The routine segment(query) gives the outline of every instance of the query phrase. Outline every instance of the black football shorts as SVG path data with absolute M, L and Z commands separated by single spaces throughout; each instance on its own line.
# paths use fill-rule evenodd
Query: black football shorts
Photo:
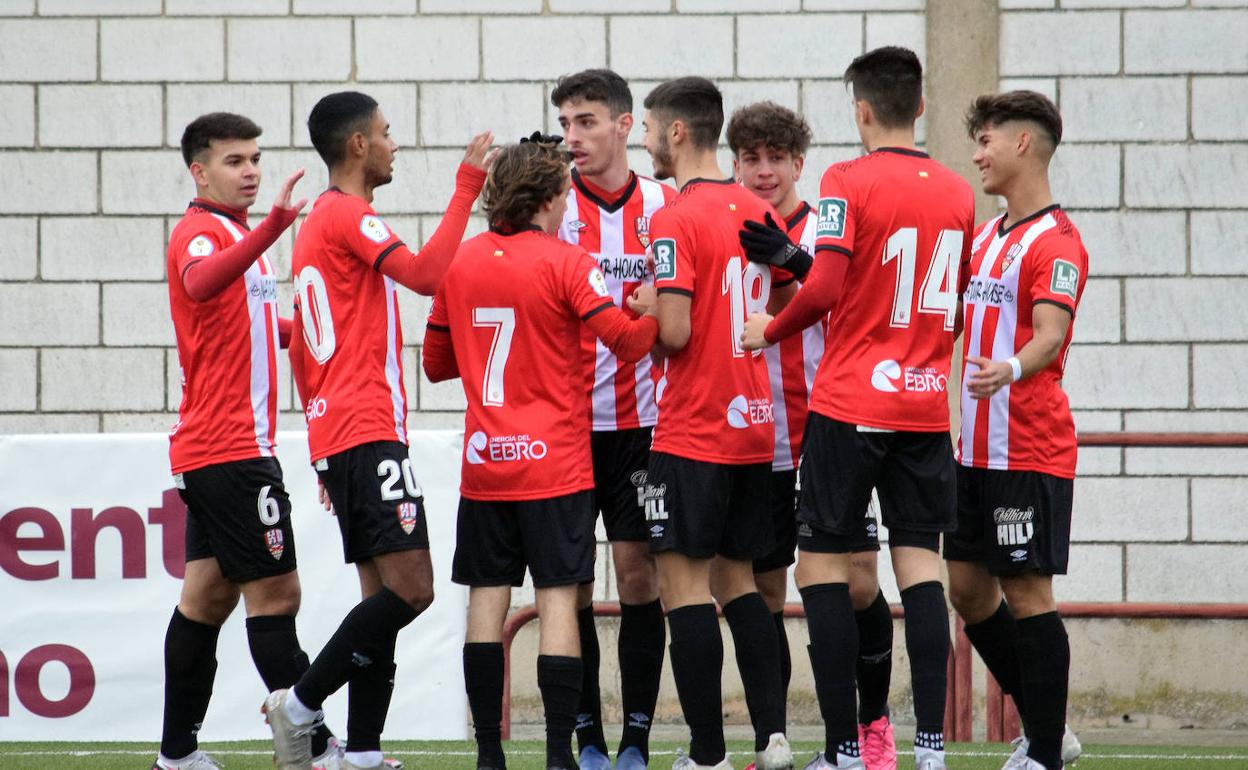
M 630 541 L 645 542 L 649 536 L 644 514 L 644 493 L 653 430 L 649 427 L 614 431 L 593 431 L 591 438 L 596 505 L 602 515 L 609 542 Z
M 366 560 L 378 555 L 406 550 L 429 548 L 423 493 L 415 477 L 406 444 L 396 441 L 377 441 L 356 446 L 313 463 L 319 477 L 329 495 L 341 534 L 345 560 L 350 563 Z
M 452 582 L 473 587 L 521 585 L 527 567 L 536 588 L 582 584 L 593 580 L 596 537 L 594 529 L 596 515 L 591 489 L 558 497 L 527 501 L 484 501 L 461 497 L 456 534 L 456 547 L 452 567 Z
M 770 462 L 741 465 L 732 465 L 704 462 L 659 452 L 651 452 L 645 497 L 646 515 L 651 553 L 674 551 L 692 558 L 710 558 L 717 555 L 736 560 L 752 561 L 765 555 L 774 548 L 775 541 L 768 503 L 768 488 L 771 471 Z

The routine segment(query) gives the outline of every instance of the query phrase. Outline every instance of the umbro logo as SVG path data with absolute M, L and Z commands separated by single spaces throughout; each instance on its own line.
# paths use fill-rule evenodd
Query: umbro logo
M 1025 561 L 1028 554 L 1028 551 L 1024 549 L 1016 549 L 1009 554 L 1014 562 L 1021 562 Z
M 664 527 L 661 525 L 655 525 L 650 528 L 651 537 L 658 538 L 662 536 L 664 532 Z

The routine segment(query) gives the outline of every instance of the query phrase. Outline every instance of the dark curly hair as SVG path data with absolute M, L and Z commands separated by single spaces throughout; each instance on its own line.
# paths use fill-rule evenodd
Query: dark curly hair
M 969 134 L 972 139 L 984 128 L 1012 121 L 1027 121 L 1038 125 L 1047 135 L 1051 148 L 1056 148 L 1062 138 L 1062 119 L 1058 109 L 1049 98 L 1037 92 L 1028 90 L 1017 90 L 1002 93 L 982 95 L 976 98 L 966 113 L 965 122 Z
M 563 193 L 565 181 L 569 173 L 570 155 L 557 144 L 537 141 L 528 141 L 504 147 L 492 166 L 483 190 L 483 206 L 491 231 L 512 232 L 529 225 L 542 204 Z
M 794 111 L 770 101 L 763 101 L 740 108 L 733 113 L 727 128 L 728 145 L 734 154 L 759 148 L 787 151 L 792 157 L 803 156 L 808 149 L 812 136 L 811 130 L 805 119 Z

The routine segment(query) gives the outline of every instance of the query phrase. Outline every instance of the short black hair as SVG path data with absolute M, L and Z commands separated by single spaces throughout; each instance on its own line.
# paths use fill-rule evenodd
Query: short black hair
M 339 164 L 345 157 L 345 141 L 353 133 L 366 130 L 367 126 L 378 106 L 377 101 L 368 95 L 353 90 L 329 94 L 318 101 L 309 115 L 307 123 L 312 144 L 326 164 L 331 168 Z
M 885 46 L 865 53 L 854 59 L 844 73 L 844 82 L 853 87 L 854 97 L 870 104 L 879 123 L 887 128 L 901 128 L 914 123 L 922 98 L 922 66 L 916 54 L 911 49 L 895 46 Z
M 577 99 L 606 104 L 612 118 L 633 111 L 633 101 L 631 91 L 626 80 L 610 69 L 589 69 L 570 75 L 561 76 L 551 94 L 551 102 L 557 109 L 567 101 Z
M 803 117 L 792 110 L 770 101 L 762 101 L 737 109 L 728 122 L 727 133 L 728 144 L 734 155 L 761 147 L 768 149 L 785 151 L 795 157 L 805 155 L 812 137 L 811 129 Z
M 263 130 L 254 122 L 245 116 L 224 112 L 214 112 L 200 116 L 187 125 L 181 139 L 181 153 L 188 168 L 204 151 L 209 150 L 212 140 L 256 139 Z
M 644 100 L 644 107 L 654 113 L 659 113 L 661 120 L 668 124 L 678 119 L 684 122 L 693 145 L 700 149 L 712 149 L 717 146 L 724 120 L 722 94 L 713 82 L 701 77 L 689 76 L 663 82 L 654 88 Z
M 1046 134 L 1052 148 L 1056 148 L 1062 138 L 1062 119 L 1057 107 L 1047 96 L 1031 90 L 1016 90 L 1002 93 L 981 95 L 972 103 L 965 117 L 968 134 L 974 139 L 977 133 L 986 127 L 997 125 L 1010 121 L 1027 121 L 1037 124 Z

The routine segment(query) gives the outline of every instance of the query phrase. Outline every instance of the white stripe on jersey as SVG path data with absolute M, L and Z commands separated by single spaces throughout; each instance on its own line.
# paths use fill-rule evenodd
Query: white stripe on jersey
M 385 373 L 391 396 L 396 437 L 401 443 L 408 443 L 405 424 L 406 416 L 405 400 L 401 378 L 401 368 L 400 353 L 397 337 L 399 319 L 394 280 L 383 275 L 387 316 L 387 340 Z
M 252 410 L 253 430 L 260 455 L 266 457 L 273 456 L 273 427 L 269 419 L 269 396 L 272 386 L 269 374 L 270 358 L 279 347 L 276 301 L 267 301 L 263 290 L 256 293 L 246 290 L 246 297 L 250 337 L 250 398 Z M 261 286 L 266 275 L 272 280 L 272 270 L 266 255 L 262 254 L 245 272 L 244 279 L 246 287 Z M 213 213 L 214 217 L 218 219 L 238 243 L 244 236 L 235 223 L 227 217 Z
M 1010 384 L 1006 384 L 988 400 L 988 468 L 1008 470 Z M 1039 236 L 1056 226 L 1056 220 L 1050 213 L 1029 226 L 1026 232 L 1019 241 L 1020 250 L 999 280 L 1012 295 L 1018 296 L 1018 283 L 1022 265 L 1031 246 Z M 994 334 L 991 357 L 995 360 L 1002 360 L 1016 354 L 1015 338 L 1017 329 L 1017 302 L 1011 302 L 1000 305 Z M 960 445 L 962 458 L 968 464 L 974 461 L 974 447 L 975 425 L 980 401 L 971 398 L 964 383 L 962 390 L 963 418 Z M 994 221 L 991 225 L 992 240 L 977 275 L 981 278 L 988 278 L 1001 256 L 1001 250 L 1009 238 L 996 235 L 998 226 Z M 981 306 L 973 324 L 967 356 L 984 356 L 982 333 L 985 307 Z M 982 237 L 975 242 L 982 243 Z
M 592 429 L 614 429 L 617 424 L 617 401 L 615 389 L 615 376 L 619 365 L 616 357 L 606 346 L 601 339 L 595 339 L 596 350 L 594 384 L 592 395 Z M 624 207 L 612 212 L 599 209 L 600 252 L 593 255 L 596 260 L 600 254 L 624 255 L 623 228 Z M 617 307 L 623 307 L 623 281 L 607 276 L 606 283 L 610 294 Z

